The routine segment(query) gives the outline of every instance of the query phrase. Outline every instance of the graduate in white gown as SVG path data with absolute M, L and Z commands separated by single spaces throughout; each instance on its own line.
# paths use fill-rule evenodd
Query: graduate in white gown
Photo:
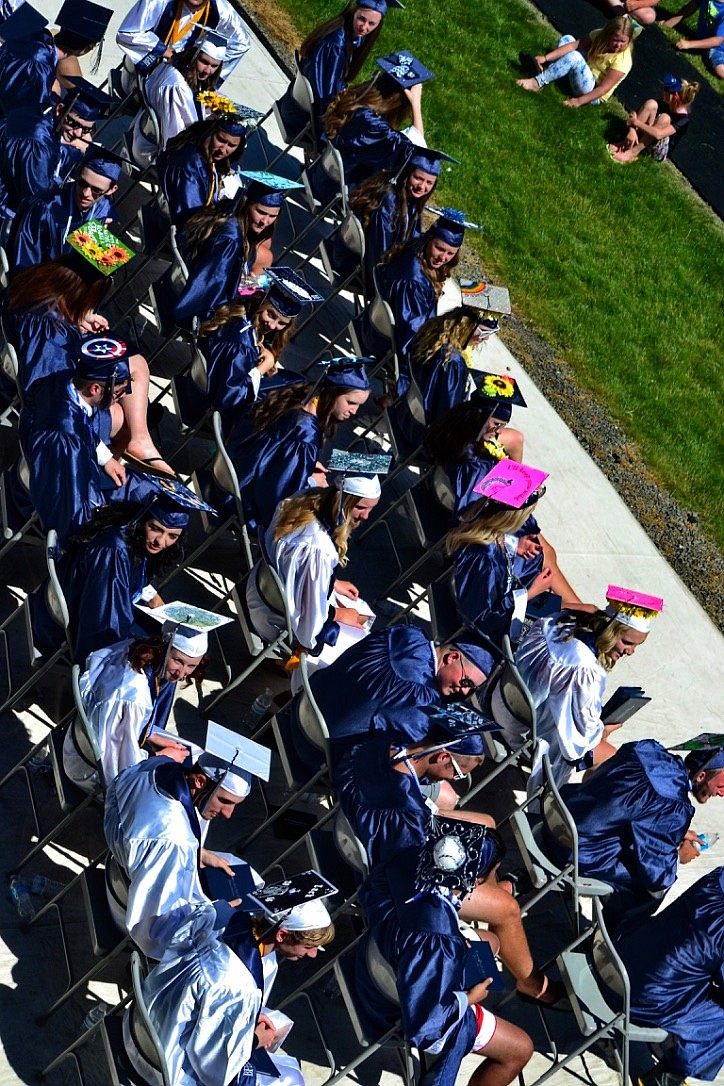
M 178 682 L 193 678 L 198 668 L 203 666 L 207 645 L 206 634 L 183 635 L 176 631 L 171 645 L 157 639 L 127 639 L 115 645 L 91 653 L 79 682 L 82 703 L 100 750 L 104 787 L 108 787 L 122 769 L 146 760 L 150 754 L 165 755 L 178 762 L 184 762 L 189 754 L 189 746 L 175 741 L 163 732 L 168 719 Z M 63 761 L 65 771 L 73 782 L 86 791 L 92 791 L 97 784 L 97 773 L 75 745 L 73 729 L 69 729 L 64 742 Z
M 606 610 L 591 613 L 568 610 L 536 623 L 520 643 L 515 655 L 516 663 L 536 707 L 540 757 L 534 762 L 528 786 L 530 796 L 542 782 L 541 757 L 548 754 L 556 784 L 560 787 L 568 781 L 575 769 L 589 769 L 617 753 L 607 737 L 621 726 L 614 722 L 604 725 L 601 714 L 607 675 L 621 658 L 632 655 L 648 636 L 651 620 L 663 606 L 662 600 L 609 585 Z M 520 746 L 522 737 L 512 721 L 502 731 L 513 747 Z M 626 599 L 648 601 L 648 607 Z
M 267 553 L 284 586 L 290 613 L 292 629 L 299 649 L 307 654 L 308 671 L 328 665 L 369 632 L 375 616 L 352 583 L 336 578 L 338 567 L 346 565 L 347 545 L 352 531 L 367 518 L 379 500 L 381 490 L 377 475 L 340 476 L 329 477 L 329 487 L 307 490 L 280 503 L 265 538 Z M 246 598 L 253 627 L 264 639 L 273 640 L 283 627 L 278 616 L 261 598 L 257 580 L 259 563 L 248 580 Z
M 122 21 L 116 37 L 117 43 L 132 64 L 140 67 L 142 74 L 151 69 L 154 63 L 169 58 L 176 52 L 195 44 L 201 31 L 206 27 L 216 31 L 228 40 L 227 52 L 221 71 L 222 81 L 227 78 L 252 45 L 240 17 L 227 0 L 138 0 Z
M 265 754 L 268 777 L 268 754 L 263 747 L 210 723 L 205 750 L 190 768 L 161 756 L 122 770 L 107 792 L 103 828 L 111 852 L 130 882 L 126 907 L 109 890 L 109 905 L 117 923 L 128 932 L 146 956 L 160 960 L 175 931 L 197 906 L 210 903 L 200 880 L 199 866 L 218 867 L 233 875 L 228 859 L 203 847 L 209 823 L 218 817 L 229 818 L 250 791 L 252 771 L 258 772 L 258 750 Z M 212 729 L 233 736 L 237 749 L 236 763 L 210 752 Z

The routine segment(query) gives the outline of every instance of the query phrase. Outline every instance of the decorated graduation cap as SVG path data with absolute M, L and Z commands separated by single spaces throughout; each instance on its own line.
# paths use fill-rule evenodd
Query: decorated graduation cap
M 168 641 L 168 648 L 175 647 L 181 652 L 193 658 L 203 656 L 208 648 L 208 632 L 234 620 L 230 618 L 180 601 L 176 601 L 154 608 L 149 608 L 139 603 L 134 604 L 138 609 L 161 625 L 163 635 Z
M 309 931 L 326 928 L 332 923 L 330 915 L 322 899 L 307 900 L 292 908 L 290 912 L 280 915 L 282 927 L 289 931 Z
M 66 112 L 88 122 L 95 122 L 106 114 L 113 105 L 114 99 L 85 78 L 78 76 L 67 76 L 68 82 L 72 83 L 72 88 L 64 100 L 63 105 Z
M 499 461 L 473 488 L 473 493 L 494 502 L 513 508 L 520 509 L 532 504 L 542 496 L 541 486 L 549 474 L 505 457 Z
M 434 74 L 413 55 L 407 52 L 401 52 L 376 59 L 376 63 L 382 70 L 382 75 L 377 82 L 383 92 L 388 86 L 390 90 L 404 90 L 416 85 L 430 81 L 434 78 Z
M 381 494 L 379 476 L 389 473 L 392 457 L 386 454 L 360 453 L 353 453 L 346 450 L 334 449 L 328 465 L 328 482 L 342 494 L 348 494 L 363 498 L 378 499 Z
M 167 498 L 178 507 L 197 512 L 204 512 L 217 515 L 216 510 L 186 486 L 175 476 L 156 468 L 152 464 L 142 461 L 124 451 L 123 458 L 128 470 L 143 480 L 146 491 L 153 499 L 160 498 Z
M 404 4 L 397 0 L 355 0 L 355 7 L 359 9 L 365 9 L 374 11 L 384 17 L 389 9 L 397 9 L 404 10 Z
M 479 279 L 462 278 L 459 282 L 461 297 L 461 302 L 465 307 L 481 311 L 509 315 L 511 311 L 510 295 L 508 289 L 503 286 L 496 286 Z
M 197 763 L 206 776 L 215 783 L 214 792 L 221 788 L 238 798 L 245 798 L 250 792 L 252 775 L 268 781 L 270 776 L 271 754 L 270 749 L 210 720 L 208 725 L 204 752 L 197 758 Z
M 116 384 L 131 381 L 130 367 L 127 357 L 127 348 L 125 342 L 109 334 L 87 334 L 82 339 L 75 360 L 76 365 L 75 374 L 83 380 L 101 382 L 106 387 L 106 395 L 112 397 Z
M 662 79 L 662 83 L 665 89 L 671 93 L 677 93 L 681 91 L 683 84 L 682 78 L 668 72 Z
M 483 227 L 468 220 L 463 212 L 454 208 L 435 208 L 427 207 L 426 210 L 437 217 L 424 235 L 426 240 L 432 238 L 439 238 L 450 245 L 459 248 L 463 242 L 466 229 L 477 231 L 482 231 Z
M 18 42 L 36 38 L 48 24 L 48 20 L 30 4 L 26 2 L 9 15 L 7 19 L 0 25 L 0 37 L 7 42 Z
M 213 114 L 208 120 L 215 124 L 216 129 L 236 137 L 245 137 L 249 128 L 253 127 L 265 115 L 249 106 L 236 102 L 214 90 L 204 90 L 198 96 L 199 102 Z
M 196 42 L 197 51 L 207 56 L 212 60 L 222 62 L 226 59 L 227 51 L 228 39 L 217 31 L 211 28 L 205 27 Z
M 143 514 L 143 519 L 153 519 L 167 529 L 185 529 L 189 522 L 189 515 L 177 502 L 172 496 L 164 494 L 156 498 Z
M 265 171 L 247 171 L 239 170 L 238 175 L 250 182 L 241 195 L 250 203 L 256 203 L 266 207 L 281 207 L 286 196 L 294 189 L 303 188 L 303 183 Z
M 337 887 L 317 871 L 311 869 L 273 883 L 268 883 L 248 895 L 250 901 L 274 921 L 278 927 L 288 927 L 287 921 L 294 910 L 301 909 L 297 916 L 297 922 L 300 926 L 288 930 L 303 930 L 312 926 L 307 923 L 309 915 L 319 917 L 324 916 L 317 907 L 313 910 L 304 908 L 314 903 L 320 903 L 338 892 Z M 331 921 L 325 907 L 327 919 L 324 923 L 314 923 L 314 927 L 324 927 Z
M 136 256 L 133 250 L 108 230 L 104 223 L 94 219 L 85 223 L 67 235 L 67 241 L 73 250 L 74 257 L 83 257 L 82 261 L 76 259 L 72 261 L 74 268 L 80 275 L 91 273 L 91 278 L 108 277 Z
M 663 609 L 663 599 L 618 586 L 609 585 L 606 592 L 607 607 L 606 614 L 613 619 L 641 633 L 649 633 L 651 628 L 651 622 Z
M 724 769 L 724 733 L 718 733 L 704 732 L 689 740 L 676 745 L 669 749 L 686 751 L 685 765 L 692 779 L 704 771 Z
M 86 167 L 114 183 L 118 182 L 123 172 L 125 164 L 134 170 L 139 168 L 127 158 L 98 144 L 91 144 L 81 160 L 80 169 Z
M 411 755 L 404 752 L 396 756 L 393 761 L 402 760 L 406 757 L 419 758 L 441 750 L 453 750 L 457 754 L 468 756 L 482 756 L 486 753 L 482 734 L 487 731 L 499 730 L 499 724 L 471 707 L 453 703 L 445 705 L 433 705 L 422 707 L 421 711 L 430 718 L 430 727 L 425 740 L 425 747 Z
M 506 422 L 510 420 L 513 406 L 527 407 L 526 402 L 515 379 L 507 374 L 501 375 L 489 372 L 473 370 L 471 374 L 475 388 L 473 399 L 478 401 L 483 405 L 490 405 L 492 409 L 492 416 Z
M 415 887 L 419 895 L 440 890 L 461 890 L 468 894 L 474 889 L 477 879 L 484 878 L 500 861 L 507 850 L 497 830 L 475 823 L 438 817 L 431 820 L 426 839 L 421 849 L 415 879 Z
M 305 305 L 318 303 L 323 300 L 321 295 L 308 285 L 304 279 L 291 268 L 284 266 L 266 268 L 266 274 L 269 282 L 266 299 L 282 317 L 295 318 Z
M 489 648 L 490 642 L 485 638 L 472 629 L 465 629 L 452 643 L 466 657 L 487 676 L 493 669 L 495 662 Z
M 112 9 L 107 8 L 87 0 L 65 0 L 54 22 L 67 34 L 77 40 L 79 46 L 93 45 L 102 41 L 113 13 Z

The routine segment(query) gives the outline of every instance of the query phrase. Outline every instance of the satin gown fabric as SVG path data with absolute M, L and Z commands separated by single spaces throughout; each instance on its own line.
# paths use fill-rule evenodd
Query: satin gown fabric
M 182 227 L 186 220 L 193 212 L 218 201 L 220 188 L 215 176 L 215 170 L 208 164 L 199 150 L 195 146 L 187 145 L 171 153 L 164 153 L 159 157 L 158 166 L 159 181 L 168 204 L 171 223 L 178 228 Z
M 176 378 L 176 388 L 183 420 L 188 425 L 194 425 L 207 407 L 220 412 L 223 432 L 227 434 L 244 418 L 256 400 L 261 382 L 261 375 L 258 369 L 259 351 L 252 326 L 246 318 L 235 318 L 198 340 L 198 345 L 207 363 L 207 392 L 206 396 L 195 384 L 189 374 Z
M 543 567 L 543 552 L 527 563 L 528 568 L 519 583 L 515 579 L 514 558 L 504 551 L 504 546 L 496 542 L 484 545 L 473 544 L 460 548 L 455 554 L 455 593 L 458 611 L 466 625 L 479 628 L 495 642 L 501 645 L 503 636 L 510 632 L 513 617 L 523 619 L 527 603 L 527 589 Z
M 14 221 L 11 245 L 15 269 L 20 269 L 67 255 L 73 250 L 66 240 L 69 233 L 93 219 L 104 222 L 108 219 L 115 220 L 115 210 L 112 200 L 103 196 L 84 212 L 80 211 L 75 204 L 73 185 L 68 185 L 51 196 L 33 200 L 20 206 Z
M 59 58 L 52 36 L 45 30 L 30 39 L 4 42 L 0 50 L 0 106 L 5 114 L 16 108 L 45 106 L 50 104 L 57 63 Z
M 390 126 L 388 122 L 367 106 L 362 106 L 352 113 L 331 142 L 342 158 L 346 186 L 351 190 L 368 178 L 383 170 L 397 170 L 403 166 L 412 148 L 412 141 L 405 135 Z M 336 183 L 327 175 L 319 164 L 314 164 L 308 172 L 309 181 L 315 197 L 325 204 L 336 194 Z
M 65 181 L 67 174 L 80 157 L 80 151 L 73 147 L 62 144 L 55 132 L 53 116 L 37 121 L 20 136 L 8 134 L 5 121 L 0 122 L 0 215 L 12 219 L 23 200 L 52 193 L 58 185 Z

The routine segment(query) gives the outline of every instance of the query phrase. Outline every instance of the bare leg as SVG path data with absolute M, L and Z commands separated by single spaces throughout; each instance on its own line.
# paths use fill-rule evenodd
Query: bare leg
M 150 378 L 148 365 L 144 357 L 138 354 L 131 357 L 130 364 L 132 379 L 132 393 L 121 398 L 120 405 L 124 420 L 124 425 L 115 436 L 115 451 L 126 451 L 141 460 L 153 459 L 153 466 L 162 470 L 174 471 L 159 455 L 159 451 L 154 444 L 148 431 L 147 420 L 148 395 Z
M 549 585 L 553 592 L 561 596 L 563 608 L 580 607 L 582 602 L 569 583 L 558 566 L 556 551 L 539 532 L 538 539 L 544 554 L 543 568 L 550 568 L 552 574 Z
M 534 1047 L 530 1037 L 518 1027 L 497 1017 L 495 1033 L 489 1042 L 478 1054 L 484 1057 L 484 1062 L 478 1067 L 469 1080 L 468 1086 L 508 1086 L 520 1073 L 533 1055 Z
M 504 447 L 510 459 L 520 462 L 523 460 L 524 444 L 524 436 L 519 430 L 509 427 L 504 427 L 499 434 L 499 440 Z
M 547 978 L 535 968 L 522 922 L 519 905 L 505 884 L 499 884 L 493 880 L 481 883 L 463 899 L 460 914 L 461 920 L 486 922 L 500 941 L 500 958 L 516 979 L 518 991 L 536 998 L 544 992 Z
M 454 810 L 448 813 L 448 817 L 478 824 L 494 829 L 496 825 L 494 818 L 490 815 L 482 812 L 469 811 L 465 809 L 460 810 Z

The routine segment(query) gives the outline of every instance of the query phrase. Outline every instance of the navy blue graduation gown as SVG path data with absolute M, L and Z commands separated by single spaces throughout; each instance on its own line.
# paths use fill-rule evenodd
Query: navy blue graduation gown
M 438 299 L 434 286 L 424 272 L 417 252 L 411 248 L 406 248 L 388 264 L 378 268 L 377 276 L 380 293 L 390 306 L 394 315 L 397 349 L 402 361 L 406 364 L 411 341 L 417 332 L 425 323 L 436 315 Z M 386 347 L 386 342 L 379 337 L 372 328 L 366 313 L 355 319 L 355 326 L 360 337 L 363 353 L 377 357 Z
M 74 148 L 62 145 L 55 132 L 53 116 L 48 116 L 40 120 L 29 130 L 21 136 L 9 136 L 4 125 L 0 134 L 0 216 L 12 218 L 23 200 L 30 197 L 46 195 L 54 191 L 64 178 L 64 170 L 72 158 L 70 152 L 76 151 L 78 158 L 81 154 Z
M 616 935 L 617 948 L 626 966 L 631 983 L 631 1017 L 633 1022 L 664 1027 L 673 1035 L 674 1045 L 664 1053 L 663 1063 L 668 1070 L 712 1082 L 724 1065 L 724 909 L 724 867 L 720 866 L 703 877 L 655 917 L 623 924 Z
M 214 167 L 209 165 L 196 147 L 187 145 L 172 153 L 165 153 L 160 156 L 158 167 L 159 180 L 168 204 L 171 223 L 180 228 L 192 212 L 216 202 L 219 197 L 219 187 Z
M 409 154 L 412 144 L 408 137 L 390 126 L 388 122 L 366 106 L 362 106 L 351 114 L 331 142 L 341 155 L 347 187 L 351 190 L 373 175 L 384 170 L 397 170 L 403 166 Z M 335 195 L 336 187 L 319 165 L 315 164 L 308 173 L 313 193 L 324 205 Z
M 467 944 L 460 932 L 456 915 L 451 905 L 432 893 L 411 902 L 418 849 L 406 849 L 388 863 L 379 865 L 366 880 L 360 892 L 360 902 L 365 912 L 370 932 L 383 957 L 395 971 L 400 1004 L 399 1009 L 385 1000 L 369 977 L 362 948 L 355 960 L 354 985 L 361 1008 L 372 1025 L 382 1032 L 401 1017 L 404 1036 L 419 1049 L 439 1049 L 438 1059 L 421 1079 L 424 1086 L 454 1086 L 462 1058 L 472 1049 L 476 1034 L 475 1012 L 468 1005 L 462 986 Z
M 250 525 L 268 527 L 281 500 L 307 488 L 309 478 L 315 469 L 322 443 L 322 432 L 316 416 L 298 407 L 286 412 L 270 426 L 259 432 L 254 431 L 252 422 L 244 422 L 234 430 L 227 447 L 237 473 L 246 517 Z
M 340 26 L 315 43 L 306 58 L 299 63 L 300 71 L 310 83 L 314 100 L 314 113 L 317 130 L 321 134 L 323 116 L 328 106 L 340 91 L 345 88 L 346 52 L 346 35 L 344 26 Z M 306 114 L 293 100 L 291 85 L 277 104 L 283 120 L 290 132 L 299 132 L 306 122 Z M 353 44 L 353 53 L 360 46 Z
M 105 501 L 102 491 L 102 483 L 105 476 L 97 461 L 96 449 L 99 442 L 108 442 L 110 438 L 110 411 L 97 408 L 90 417 L 73 399 L 68 387 L 68 374 L 60 373 L 35 382 L 21 413 L 19 423 L 20 443 L 30 467 L 30 495 L 45 531 L 56 529 L 61 545 L 90 520 L 95 510 Z
M 26 394 L 37 380 L 64 373 L 70 375 L 75 368 L 73 357 L 79 348 L 82 336 L 78 328 L 62 317 L 36 310 L 25 313 L 16 310 L 8 311 L 4 301 L 0 309 L 3 323 L 8 339 L 16 348 L 19 366 L 19 381 Z
M 391 858 L 403 848 L 420 847 L 424 842 L 431 815 L 431 809 L 427 804 L 416 776 L 399 772 L 391 765 L 390 744 L 387 738 L 369 740 L 354 746 L 340 760 L 335 769 L 335 783 L 341 808 L 366 849 L 372 867 Z
M 409 367 L 422 394 L 427 424 L 432 424 L 448 410 L 466 399 L 469 370 L 461 353 L 457 350 L 451 351 L 446 367 L 441 364 L 445 349 L 441 347 L 432 358 L 423 364 L 414 355 L 409 358 Z M 423 439 L 425 430 L 412 416 L 403 397 L 392 409 L 396 426 L 414 449 Z
M 191 425 L 198 420 L 206 407 L 210 406 L 221 414 L 223 428 L 226 434 L 246 414 L 255 401 L 251 372 L 259 363 L 259 353 L 251 323 L 245 317 L 236 318 L 199 340 L 199 347 L 207 360 L 208 395 L 204 396 L 194 384 L 190 376 L 184 376 L 176 379 L 182 418 L 186 424 Z
M 50 104 L 58 57 L 52 35 L 44 30 L 31 39 L 22 41 L 4 42 L 0 50 L 0 108 L 6 113 L 16 108 L 44 106 Z
M 104 197 L 97 201 L 85 212 L 80 211 L 75 204 L 73 186 L 69 185 L 51 195 L 33 199 L 21 205 L 14 219 L 11 246 L 13 267 L 17 270 L 50 260 L 54 260 L 71 251 L 71 246 L 66 242 L 67 234 L 94 218 L 103 222 L 107 219 L 115 220 L 115 209 L 111 199 Z
M 471 544 L 461 548 L 455 553 L 455 591 L 457 608 L 466 625 L 478 627 L 494 641 L 500 644 L 504 635 L 509 633 L 515 605 L 513 592 L 517 588 L 527 588 L 541 571 L 543 564 L 542 550 L 535 558 L 527 560 L 524 576 L 514 575 L 514 560 L 507 557 L 503 547 L 494 542 L 486 545 Z
M 562 790 L 562 795 L 577 825 L 579 841 L 579 868 L 583 875 L 601 879 L 614 887 L 613 899 L 605 905 L 613 925 L 628 909 L 642 907 L 652 912 L 677 876 L 678 848 L 695 814 L 689 796 L 690 782 L 682 759 L 668 752 L 654 739 L 624 744 L 612 758 L 605 762 L 582 784 L 568 784 Z
M 57 561 L 57 573 L 67 601 L 75 647 L 75 662 L 83 665 L 89 653 L 116 643 L 130 636 L 135 620 L 133 603 L 147 582 L 146 562 L 135 560 L 122 529 L 111 527 L 87 543 L 73 547 Z M 35 644 L 44 653 L 52 652 L 59 644 L 61 631 L 46 609 L 45 583 L 32 596 L 32 622 Z
M 243 274 L 248 274 L 254 261 L 254 250 L 248 265 L 243 257 L 242 234 L 237 218 L 232 216 L 226 223 L 222 224 L 206 242 L 196 256 L 188 262 L 189 280 L 174 306 L 174 318 L 181 327 L 190 327 L 193 316 L 202 321 L 209 318 L 219 306 L 237 300 L 239 283 Z

